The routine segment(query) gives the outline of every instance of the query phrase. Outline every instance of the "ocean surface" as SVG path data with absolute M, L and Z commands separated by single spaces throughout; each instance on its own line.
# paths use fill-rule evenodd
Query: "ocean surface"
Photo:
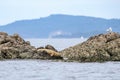
M 31 45 L 36 46 L 34 47 L 39 47 L 43 46 L 43 47 L 49 44 L 53 46 L 58 50 L 62 50 L 71 46 L 73 46 L 79 43 L 83 42 L 87 40 L 87 38 L 74 38 L 70 39 L 25 39 L 26 41 L 30 41 Z
M 120 80 L 120 62 L 110 62 L 98 63 L 96 62 L 92 63 L 88 63 L 70 62 L 63 62 L 59 61 L 59 62 L 48 60 L 6 60 L 4 61 L 0 61 L 0 80 Z M 53 45 L 56 48 L 60 50 L 61 50 L 67 47 L 72 46 L 86 40 L 86 39 L 52 39 L 27 39 L 25 40 L 29 40 L 32 44 L 33 45 L 37 47 L 40 46 L 44 46 L 48 44 L 48 43 Z

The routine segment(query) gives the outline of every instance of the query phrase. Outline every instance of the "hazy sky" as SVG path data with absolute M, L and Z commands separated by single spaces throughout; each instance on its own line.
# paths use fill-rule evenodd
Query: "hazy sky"
M 77 15 L 81 15 L 97 17 L 110 18 L 120 18 L 120 0 L 0 0 L 0 25 L 6 24 L 17 20 L 29 19 L 33 19 L 42 17 L 47 16 L 51 14 L 64 14 Z

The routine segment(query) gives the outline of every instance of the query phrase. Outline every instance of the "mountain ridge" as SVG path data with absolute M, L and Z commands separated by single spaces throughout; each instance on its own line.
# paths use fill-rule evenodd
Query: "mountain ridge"
M 120 19 L 107 19 L 94 17 L 84 16 L 65 15 L 61 14 L 55 14 L 46 17 L 42 17 L 38 19 L 24 20 L 16 21 L 12 23 L 10 23 L 6 25 L 0 26 L 0 31 L 2 31 L 6 32 L 10 34 L 17 33 L 21 35 L 22 37 L 27 38 L 49 38 L 47 37 L 56 38 L 77 38 L 81 36 L 88 37 L 95 34 L 103 33 L 105 32 L 107 28 L 112 27 L 113 31 L 118 32 L 120 32 Z

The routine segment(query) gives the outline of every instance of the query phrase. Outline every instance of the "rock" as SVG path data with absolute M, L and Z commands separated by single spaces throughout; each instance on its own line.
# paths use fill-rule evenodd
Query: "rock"
M 17 48 L 9 47 L 3 47 L 1 51 L 2 55 L 3 58 L 6 59 L 16 59 L 19 54 L 19 50 Z
M 49 49 L 54 51 L 57 52 L 59 52 L 51 45 L 47 45 L 46 44 L 45 49 Z
M 120 35 L 119 33 L 111 32 L 110 33 L 102 34 L 95 36 L 91 37 L 86 41 L 82 43 L 69 48 L 65 49 L 61 51 L 60 50 L 61 55 L 63 58 L 67 58 L 69 60 L 84 62 L 93 62 L 100 61 L 98 62 L 105 61 L 120 61 Z
M 37 54 L 34 54 L 34 57 L 32 58 L 37 59 L 63 59 L 60 55 L 60 53 L 51 45 L 47 45 L 44 47 L 38 47 L 37 50 Z
M 63 58 L 59 55 L 61 54 L 57 52 L 49 49 L 38 49 L 37 52 L 37 54 L 34 54 L 34 58 L 37 59 L 61 59 Z
M 25 52 L 20 54 L 19 54 L 18 58 L 21 59 L 32 59 L 34 54 L 29 52 Z
M 60 55 L 54 47 L 50 45 L 48 45 L 44 48 L 45 47 L 40 47 L 36 49 L 34 46 L 31 46 L 29 41 L 26 41 L 19 36 L 18 34 L 8 35 L 7 33 L 1 32 L 0 33 L 0 60 L 5 59 L 61 59 Z
M 0 36 L 3 35 L 4 36 L 8 36 L 8 34 L 4 32 L 0 32 Z
M 34 54 L 36 50 L 36 48 L 30 45 L 31 44 L 27 41 L 26 41 L 23 39 L 17 34 L 11 35 L 13 36 L 6 34 L 8 33 L 0 32 L 0 59 L 21 59 L 22 58 L 23 59 L 32 58 L 32 57 Z
M 43 47 L 38 47 L 37 50 L 40 49 L 46 49 Z

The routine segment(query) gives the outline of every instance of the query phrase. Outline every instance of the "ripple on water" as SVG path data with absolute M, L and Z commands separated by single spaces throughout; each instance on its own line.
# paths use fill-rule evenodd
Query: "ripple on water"
M 115 62 L 97 63 L 86 63 L 68 62 L 55 62 L 51 61 L 37 60 L 13 60 L 15 61 L 9 60 L 11 61 L 0 61 L 0 80 L 63 80 L 61 79 L 66 80 L 119 80 L 120 78 L 119 73 L 120 75 L 120 62 Z

